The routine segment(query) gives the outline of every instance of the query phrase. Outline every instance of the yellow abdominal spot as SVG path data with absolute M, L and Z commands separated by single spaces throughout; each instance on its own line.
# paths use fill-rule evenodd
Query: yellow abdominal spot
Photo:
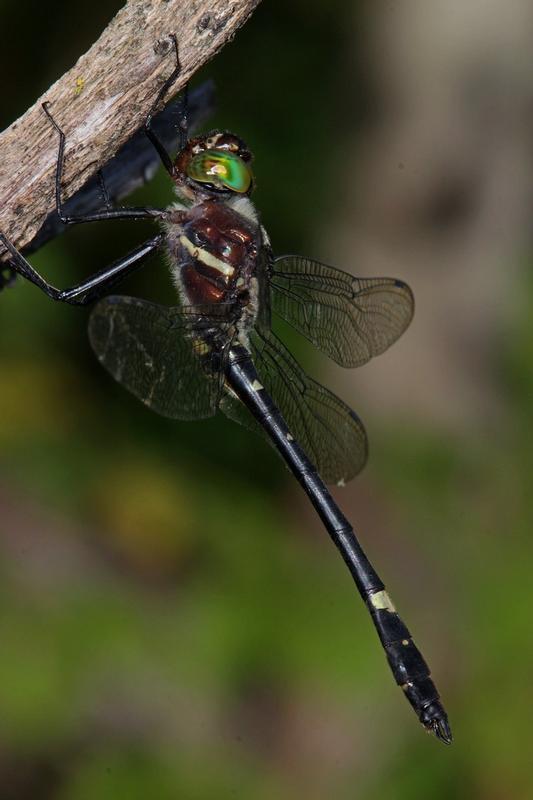
M 370 595 L 370 601 L 373 607 L 378 610 L 386 610 L 390 612 L 394 613 L 396 610 L 388 594 L 385 590 L 381 590 Z

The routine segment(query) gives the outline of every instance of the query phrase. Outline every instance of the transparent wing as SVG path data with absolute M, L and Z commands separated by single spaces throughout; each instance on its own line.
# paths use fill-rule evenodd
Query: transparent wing
M 199 334 L 199 330 L 217 332 L 220 340 L 227 331 L 229 325 L 209 307 L 210 313 L 199 313 L 199 308 L 164 307 L 135 298 L 120 296 L 108 296 L 95 306 L 89 321 L 89 340 L 98 358 L 114 378 L 150 408 L 163 416 L 185 420 L 198 419 L 213 416 L 217 410 L 223 383 L 223 354 L 211 352 Z
M 366 433 L 360 419 L 346 404 L 324 387 L 307 376 L 295 360 L 273 333 L 254 330 L 250 337 L 252 356 L 261 381 L 276 403 L 292 434 L 301 446 L 326 482 L 342 484 L 354 477 L 365 465 L 368 450 Z M 247 427 L 257 426 L 250 413 L 234 398 L 224 396 L 220 406 L 226 415 Z
M 274 262 L 271 276 L 272 308 L 292 326 L 335 362 L 344 367 L 355 367 L 366 363 L 370 358 L 383 352 L 398 339 L 408 326 L 414 314 L 414 300 L 410 288 L 400 280 L 388 278 L 356 278 L 342 271 L 310 259 L 298 256 L 282 256 Z
M 272 445 L 272 442 L 263 429 L 257 422 L 251 413 L 230 388 L 226 386 L 219 403 L 219 408 L 227 417 L 241 425 L 247 429 L 263 437 Z

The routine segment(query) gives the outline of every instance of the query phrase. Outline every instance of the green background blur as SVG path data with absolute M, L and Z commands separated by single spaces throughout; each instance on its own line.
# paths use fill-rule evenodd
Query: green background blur
M 447 749 L 425 736 L 393 680 L 347 571 L 281 462 L 266 444 L 222 417 L 202 423 L 173 423 L 148 412 L 104 373 L 87 346 L 87 311 L 55 304 L 23 282 L 0 296 L 0 800 L 108 800 L 152 798 L 285 800 L 443 798 L 519 799 L 533 797 L 531 772 L 533 693 L 532 567 L 533 487 L 533 284 L 523 250 L 508 295 L 512 309 L 507 326 L 491 345 L 488 363 L 499 406 L 495 420 L 451 428 L 430 414 L 378 412 L 380 398 L 356 394 L 365 381 L 365 368 L 338 392 L 361 413 L 370 434 L 371 460 L 364 474 L 337 495 L 430 664 L 451 719 L 456 743 Z M 356 154 L 361 130 L 369 141 L 381 109 L 370 54 L 365 55 L 365 31 L 373 6 L 328 0 L 265 1 L 249 22 L 196 80 L 215 78 L 219 106 L 212 125 L 233 129 L 249 143 L 256 156 L 257 202 L 277 252 L 302 252 L 335 262 L 335 224 L 346 150 Z M 30 4 L 1 1 L 1 129 L 23 112 L 96 38 L 121 2 Z M 70 285 L 141 241 L 148 228 L 138 223 L 84 227 L 68 233 L 31 258 L 36 268 L 60 286 Z M 172 301 L 172 290 L 163 263 L 154 262 L 123 291 Z M 293 333 L 285 339 L 313 374 L 334 386 L 340 371 L 327 368 Z M 172 195 L 161 174 L 143 195 L 154 205 L 167 203 Z M 415 398 L 425 377 L 405 369 L 390 380 L 406 382 Z M 464 400 L 451 385 L 444 403 L 460 408 Z M 417 296 L 416 276 L 401 269 Z M 396 347 L 385 357 L 394 364 Z

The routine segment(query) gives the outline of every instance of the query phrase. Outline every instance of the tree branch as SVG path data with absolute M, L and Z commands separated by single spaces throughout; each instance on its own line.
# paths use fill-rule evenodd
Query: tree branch
M 174 68 L 174 56 L 169 33 L 177 33 L 182 71 L 173 91 L 178 92 L 198 69 L 218 52 L 250 15 L 261 0 L 128 0 L 97 41 L 27 112 L 0 135 L 0 229 L 20 248 L 30 242 L 54 206 L 54 178 L 59 139 L 42 111 L 41 103 L 48 99 L 53 115 L 67 136 L 66 162 L 63 184 L 64 198 L 69 197 L 112 157 L 142 124 L 161 84 Z

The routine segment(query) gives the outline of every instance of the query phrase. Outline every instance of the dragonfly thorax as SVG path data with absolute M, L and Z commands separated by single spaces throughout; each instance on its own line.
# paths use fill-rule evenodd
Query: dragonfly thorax
M 262 246 L 262 233 L 252 203 L 244 197 L 235 203 L 209 199 L 185 210 L 180 209 L 170 213 L 166 226 L 167 236 L 167 245 L 173 277 L 183 305 L 204 307 L 211 304 L 225 310 L 235 321 L 239 330 L 244 332 L 254 324 L 258 309 L 258 255 Z

